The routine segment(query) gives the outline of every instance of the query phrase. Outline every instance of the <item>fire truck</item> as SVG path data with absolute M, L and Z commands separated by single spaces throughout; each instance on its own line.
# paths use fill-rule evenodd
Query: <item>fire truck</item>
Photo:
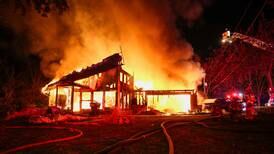
M 272 87 L 273 88 L 269 88 L 269 95 L 270 97 L 268 103 L 265 105 L 268 107 L 274 107 L 274 88 Z
M 233 32 L 233 33 L 228 30 L 222 34 L 222 43 L 230 43 L 230 44 L 237 40 L 239 40 L 251 45 L 256 48 L 260 49 L 263 51 L 268 52 L 274 55 L 274 51 L 273 46 L 271 43 L 267 43 L 258 39 L 236 32 Z M 268 105 L 273 104 L 274 107 L 274 88 L 272 83 L 272 79 L 268 79 L 269 87 L 269 98 Z

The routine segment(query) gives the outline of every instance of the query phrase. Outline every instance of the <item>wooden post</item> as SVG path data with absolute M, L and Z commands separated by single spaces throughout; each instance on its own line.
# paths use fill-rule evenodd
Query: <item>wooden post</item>
M 90 93 L 90 103 L 93 103 L 94 96 L 94 92 L 92 90 Z
M 124 88 L 124 84 L 125 86 L 124 82 L 125 84 L 124 79 L 124 73 L 122 73 L 122 83 L 121 87 L 122 85 L 121 90 L 121 97 L 122 99 L 121 100 L 122 110 L 124 110 L 124 104 L 125 106 L 124 101 L 125 103 L 124 98 L 124 91 L 125 93 Z
M 55 105 L 57 108 L 58 100 L 58 85 L 56 85 L 56 94 L 55 101 Z
M 73 104 L 74 100 L 74 85 L 72 85 L 71 96 L 71 110 L 73 113 L 73 106 L 74 102 Z
M 146 93 L 145 94 L 145 100 L 146 110 L 147 112 L 148 106 L 148 97 Z
M 121 69 L 119 65 L 116 70 L 116 78 L 117 76 L 116 83 L 116 100 L 115 105 L 119 112 L 120 108 L 120 97 L 121 99 L 120 94 L 121 89 L 120 76 L 120 69 Z
M 102 109 L 104 112 L 105 108 L 105 93 L 106 93 L 104 89 L 102 99 Z
M 145 94 L 145 103 L 148 104 L 148 97 L 146 93 Z
M 130 88 L 132 92 L 131 93 L 129 97 L 130 97 L 129 100 L 130 101 L 134 98 L 136 98 L 134 91 L 134 76 L 132 76 L 128 79 L 130 80 L 129 84 L 130 82 Z
M 124 92 L 122 88 L 121 93 L 121 107 L 123 111 L 124 108 Z
M 129 108 L 128 93 L 126 93 L 125 98 L 126 96 L 125 100 L 126 100 L 125 104 L 126 104 L 125 108 Z
M 92 90 L 90 93 L 90 103 L 93 103 L 94 97 L 94 92 Z
M 80 113 L 82 110 L 82 90 L 80 88 L 80 103 L 79 101 L 80 109 Z
M 198 106 L 197 103 L 197 95 L 198 94 L 194 93 L 190 95 L 191 99 L 190 97 L 191 101 L 190 99 L 191 103 L 190 101 L 191 104 L 190 105 L 191 109 L 189 110 L 193 111 L 198 108 L 196 107 Z
M 140 104 L 141 98 L 141 92 L 138 92 L 138 106 Z

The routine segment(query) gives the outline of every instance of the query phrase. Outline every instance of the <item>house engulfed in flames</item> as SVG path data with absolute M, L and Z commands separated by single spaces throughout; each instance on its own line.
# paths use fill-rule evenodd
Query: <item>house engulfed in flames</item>
M 84 69 L 80 71 L 75 71 L 61 78 L 57 81 L 46 86 L 46 91 L 49 97 L 49 106 L 55 106 L 65 110 L 76 112 L 90 111 L 90 104 L 95 102 L 100 105 L 100 110 L 112 109 L 117 108 L 123 110 L 130 109 L 134 106 L 142 106 L 142 109 L 148 110 L 149 109 L 156 109 L 166 113 L 173 112 L 164 106 L 168 101 L 172 101 L 173 105 L 176 110 L 175 113 L 194 111 L 197 106 L 197 96 L 194 90 L 146 90 L 134 88 L 134 77 L 131 75 L 122 68 L 122 58 L 120 54 L 116 53 L 104 59 L 100 62 Z

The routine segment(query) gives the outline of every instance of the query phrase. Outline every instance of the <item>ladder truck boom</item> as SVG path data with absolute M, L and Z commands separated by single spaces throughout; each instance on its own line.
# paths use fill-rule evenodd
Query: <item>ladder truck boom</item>
M 239 33 L 235 32 L 231 33 L 230 31 L 227 31 L 222 34 L 222 43 L 232 43 L 233 41 L 240 40 L 253 46 L 257 48 L 261 49 L 265 51 L 270 52 L 274 54 L 274 52 L 273 45 L 271 43 L 267 43 L 258 39 L 252 37 Z
M 233 43 L 233 41 L 239 40 L 251 45 L 254 47 L 258 48 L 264 51 L 269 52 L 273 54 L 274 54 L 274 52 L 273 45 L 271 43 L 267 43 L 258 39 L 252 37 L 239 33 L 235 32 L 231 33 L 230 31 L 227 31 L 222 34 L 222 43 Z M 270 82 L 269 89 L 269 93 L 270 99 L 269 97 L 268 105 L 274 104 L 274 87 L 272 87 L 272 81 L 268 81 Z

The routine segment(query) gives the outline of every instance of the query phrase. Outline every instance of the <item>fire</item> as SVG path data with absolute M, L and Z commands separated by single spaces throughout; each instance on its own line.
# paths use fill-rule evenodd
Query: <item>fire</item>
M 48 85 L 49 85 L 59 80 L 56 78 L 54 79 L 47 84 L 43 87 L 42 86 L 41 93 L 46 94 L 48 93 L 48 89 L 47 91 Z
M 91 94 L 87 92 L 83 92 L 85 93 L 82 93 L 82 109 L 86 110 L 84 109 L 90 109 L 90 102 Z
M 34 51 L 45 51 L 41 54 L 42 62 L 42 70 L 44 74 L 55 78 L 48 85 L 65 75 L 74 70 L 78 72 L 83 68 L 97 62 L 121 49 L 123 55 L 124 63 L 123 67 L 134 76 L 135 86 L 144 90 L 155 89 L 163 89 L 167 90 L 172 89 L 195 89 L 204 76 L 204 72 L 199 62 L 194 60 L 194 54 L 193 49 L 189 43 L 183 38 L 179 37 L 177 28 L 175 22 L 177 16 L 174 10 L 167 1 L 161 1 L 156 4 L 152 1 L 148 2 L 144 0 L 130 1 L 95 0 L 95 1 L 84 0 L 77 2 L 71 1 L 70 13 L 59 16 L 53 15 L 45 21 L 39 17 L 28 17 L 28 24 L 33 24 L 32 33 L 37 34 L 40 38 L 35 40 Z M 161 96 L 158 102 L 151 105 L 152 98 L 149 98 L 149 104 L 159 110 L 169 112 L 188 112 L 189 106 L 190 96 L 186 95 L 179 95 L 177 96 Z M 197 6 L 200 3 L 195 3 L 197 12 L 193 14 L 189 12 L 192 5 L 188 4 L 186 8 L 177 8 L 187 20 L 195 20 L 196 16 L 201 12 L 202 6 Z M 83 101 L 82 108 L 89 108 L 88 101 Z M 112 94 L 106 94 L 111 96 L 105 101 L 107 103 L 112 101 Z M 97 95 L 95 100 L 101 102 L 101 94 Z M 39 23 L 41 25 L 46 25 L 46 27 L 34 26 Z M 44 94 L 47 85 L 41 90 Z M 86 94 L 83 99 L 90 97 Z M 184 3 L 184 1 L 178 1 L 178 3 Z M 76 110 L 79 105 L 75 105 Z M 59 50 L 52 50 L 57 48 Z
M 151 108 L 158 110 L 165 113 L 188 113 L 190 110 L 190 95 L 186 94 L 182 95 L 178 95 L 166 96 L 160 96 L 156 97 L 150 96 L 148 98 L 148 107 Z
M 153 109 L 155 109 L 165 113 L 188 113 L 190 110 L 190 102 L 191 102 L 190 98 L 190 94 L 184 94 L 180 95 L 168 95 L 152 96 L 148 96 L 147 105 L 148 103 L 148 108 Z M 154 89 L 152 82 L 153 81 L 141 81 L 139 80 L 135 82 L 135 86 L 144 90 L 150 90 Z M 161 86 L 162 85 L 158 86 L 161 87 Z
M 135 86 L 138 88 L 142 88 L 144 90 L 149 90 L 153 89 L 153 85 L 151 81 L 142 81 L 138 80 L 135 82 Z
M 69 88 L 58 88 L 58 98 L 57 96 L 58 102 L 57 107 L 64 109 L 64 110 L 69 109 L 70 109 L 70 104 L 69 104 L 71 97 L 70 98 L 70 93 L 71 89 Z M 55 106 L 55 102 L 56 94 L 56 89 L 51 89 L 47 91 L 49 94 L 50 95 L 49 100 L 49 106 Z
M 78 68 L 74 71 L 78 72 L 81 72 L 82 68 Z

